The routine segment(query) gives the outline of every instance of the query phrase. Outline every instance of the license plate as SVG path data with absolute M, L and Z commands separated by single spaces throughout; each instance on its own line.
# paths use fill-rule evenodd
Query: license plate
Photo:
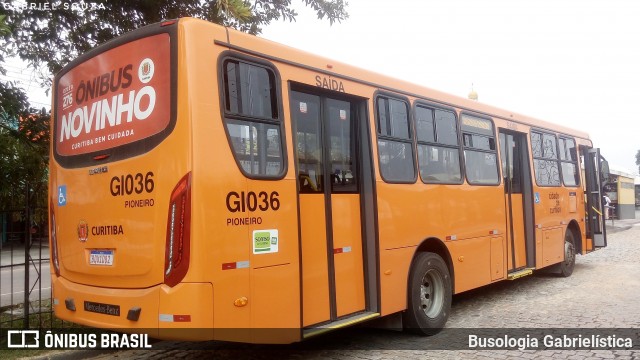
M 90 256 L 89 261 L 90 265 L 113 266 L 114 254 L 113 250 L 90 250 Z

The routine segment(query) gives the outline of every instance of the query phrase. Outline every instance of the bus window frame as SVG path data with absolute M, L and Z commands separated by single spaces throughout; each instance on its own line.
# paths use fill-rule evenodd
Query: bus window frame
M 386 91 L 376 90 L 373 95 L 373 118 L 376 131 L 376 136 L 375 140 L 377 153 L 378 169 L 380 176 L 385 183 L 394 184 L 416 184 L 418 177 L 418 170 L 416 162 L 417 153 L 415 137 L 415 130 L 413 124 L 412 104 L 409 98 L 405 96 Z M 411 146 L 412 152 L 413 179 L 401 181 L 395 180 L 389 180 L 385 178 L 381 167 L 379 142 L 380 140 L 407 143 Z M 409 130 L 408 138 L 402 138 L 381 134 L 380 129 L 378 125 L 379 119 L 378 102 L 380 98 L 393 99 L 405 103 L 407 112 L 408 132 Z
M 227 50 L 220 53 L 217 60 L 218 92 L 220 112 L 220 119 L 222 123 L 227 140 L 228 148 L 239 170 L 246 178 L 254 180 L 266 180 L 275 181 L 284 179 L 288 171 L 288 159 L 289 155 L 286 145 L 286 130 L 283 103 L 283 94 L 281 82 L 281 75 L 274 63 L 266 60 L 230 50 Z M 226 105 L 226 95 L 224 79 L 224 65 L 227 60 L 234 60 L 256 66 L 261 67 L 273 72 L 275 85 L 277 118 L 271 119 L 247 116 L 242 114 L 227 112 Z M 282 163 L 282 167 L 279 173 L 274 175 L 269 175 L 251 174 L 246 171 L 236 155 L 227 125 L 227 119 L 240 121 L 278 126 L 280 130 L 280 140 Z
M 562 172 L 560 161 L 558 134 L 550 131 L 539 128 L 534 128 L 532 127 L 529 132 L 529 139 L 531 155 L 532 162 L 531 165 L 533 169 L 532 175 L 534 180 L 535 180 L 536 186 L 550 188 L 565 187 Z M 539 184 L 537 179 L 536 172 L 535 160 L 551 161 L 555 161 L 558 167 L 559 181 L 558 185 L 543 185 Z M 539 133 L 543 138 L 545 134 L 555 137 L 555 147 L 556 157 L 555 159 L 545 158 L 544 155 L 544 149 L 543 152 L 542 157 L 537 157 L 534 155 L 532 133 Z
M 114 162 L 145 154 L 153 150 L 167 138 L 173 131 L 177 123 L 178 57 L 178 22 L 162 27 L 160 23 L 153 24 L 125 34 L 87 52 L 72 61 L 56 74 L 53 81 L 53 99 L 52 116 L 53 140 L 58 132 L 58 114 L 59 94 L 56 89 L 60 79 L 79 65 L 96 57 L 108 51 L 135 41 L 145 38 L 163 34 L 169 34 L 170 60 L 170 116 L 168 125 L 161 131 L 153 135 L 136 141 L 111 148 L 87 153 L 65 156 L 58 154 L 55 140 L 51 143 L 53 156 L 57 163 L 63 168 L 72 169 L 103 165 Z
M 580 171 L 581 171 L 580 164 L 580 156 L 578 148 L 578 144 L 575 138 L 564 134 L 560 134 L 557 136 L 558 150 L 560 147 L 560 140 L 568 141 L 567 140 L 573 141 L 576 157 L 576 161 L 566 160 L 562 160 L 560 156 L 559 157 L 558 162 L 559 160 L 560 171 L 562 179 L 562 183 L 564 187 L 577 188 L 581 187 L 582 181 Z M 566 185 L 565 178 L 562 169 L 562 163 L 570 163 L 575 165 L 578 172 L 577 183 L 574 185 Z M 558 151 L 559 156 L 560 152 Z
M 461 149 L 461 131 L 458 111 L 454 108 L 445 106 L 419 99 L 413 102 L 412 110 L 413 122 L 416 153 L 417 169 L 418 175 L 424 184 L 445 185 L 460 185 L 464 183 L 465 179 L 463 175 L 465 172 L 463 152 Z M 442 147 L 450 149 L 456 148 L 458 152 L 459 167 L 460 173 L 460 182 L 447 182 L 427 181 L 422 178 L 420 171 L 420 165 L 418 157 L 418 146 L 420 145 Z M 457 146 L 442 144 L 437 142 L 437 126 L 435 122 L 435 114 L 433 121 L 434 138 L 435 142 L 422 141 L 418 139 L 416 113 L 417 107 L 428 108 L 435 112 L 437 110 L 449 112 L 454 115 L 456 126 Z
M 462 110 L 464 111 L 460 111 L 458 118 L 459 120 L 459 144 L 462 150 L 463 162 L 464 180 L 471 186 L 501 186 L 503 182 L 502 172 L 500 160 L 500 155 L 498 149 L 499 148 L 497 132 L 497 127 L 492 117 L 484 114 Z M 494 153 L 496 161 L 495 161 L 497 172 L 497 176 L 498 178 L 496 183 L 482 183 L 470 182 L 467 173 L 467 168 L 466 159 L 464 156 L 464 151 L 468 149 L 472 151 L 488 153 Z M 466 115 L 490 121 L 492 125 L 492 130 L 495 150 L 487 150 L 468 147 L 464 145 L 464 131 L 462 128 L 462 117 Z M 488 137 L 488 135 L 477 133 L 471 133 L 479 136 Z

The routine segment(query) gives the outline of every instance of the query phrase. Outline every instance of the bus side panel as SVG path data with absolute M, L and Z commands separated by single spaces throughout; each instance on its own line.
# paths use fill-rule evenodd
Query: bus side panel
M 379 183 L 378 182 L 378 201 L 380 236 L 380 244 L 382 248 L 393 248 L 417 245 L 425 239 L 431 237 L 436 237 L 444 240 L 449 236 L 459 240 L 486 236 L 495 232 L 504 233 L 505 229 L 505 218 L 503 188 L 499 186 L 437 185 L 423 184 L 407 185 Z
M 564 230 L 572 217 L 577 216 L 569 212 L 569 192 L 575 192 L 576 189 L 560 187 L 536 187 L 534 184 L 534 191 L 535 195 L 539 200 L 534 204 L 536 227 L 536 268 L 540 268 L 555 264 L 564 260 Z
M 455 276 L 455 282 L 454 293 L 458 293 L 482 286 L 491 282 L 491 237 L 487 237 L 467 239 L 458 241 L 448 241 L 447 245 L 453 260 L 453 264 Z
M 255 217 L 256 221 L 247 226 L 247 237 L 233 239 L 236 244 L 247 244 L 250 256 L 251 278 L 251 294 L 249 294 L 249 306 L 251 310 L 251 328 L 256 329 L 292 329 L 300 327 L 300 276 L 296 186 L 294 180 L 286 178 L 280 181 L 266 181 L 252 180 L 248 182 L 248 193 L 258 194 L 258 210 L 248 216 Z M 292 334 L 286 333 L 279 336 L 278 343 L 298 341 L 299 337 L 295 339 L 289 338 Z M 260 206 L 266 205 L 264 194 L 267 194 L 268 211 L 260 211 Z M 271 244 L 264 245 L 260 240 L 266 236 Z M 266 342 L 254 337 L 251 342 Z M 267 334 L 272 336 L 277 334 Z
M 215 339 L 248 342 L 290 342 L 299 340 L 299 331 L 293 339 L 289 333 L 286 338 L 274 339 L 273 335 L 259 329 L 300 328 L 300 293 L 296 188 L 294 177 L 294 162 L 286 150 L 291 149 L 289 137 L 282 156 L 287 156 L 288 172 L 284 179 L 250 180 L 242 172 L 235 158 L 221 115 L 218 72 L 219 54 L 229 49 L 215 45 L 214 40 L 228 40 L 222 27 L 200 21 L 184 21 L 188 34 L 185 47 L 188 60 L 185 81 L 190 87 L 191 110 L 193 115 L 194 177 L 194 242 L 191 268 L 199 270 L 188 279 L 194 281 L 208 281 L 213 283 L 213 301 L 214 335 Z
M 209 283 L 180 283 L 174 287 L 170 287 L 166 285 L 161 285 L 159 293 L 159 338 L 177 340 L 189 340 L 193 341 L 213 339 L 213 310 L 210 305 L 213 300 L 212 285 Z M 175 321 L 177 315 L 183 318 L 189 316 L 189 321 Z M 167 321 L 173 317 L 174 321 Z
M 543 259 L 543 267 L 553 264 L 558 263 L 564 260 L 564 228 L 560 227 L 555 227 L 557 228 L 547 229 L 542 231 L 542 237 L 543 249 L 542 253 Z
M 300 321 L 300 315 L 298 311 L 300 300 L 298 289 L 299 280 L 297 275 L 299 267 L 297 263 L 264 267 L 252 270 L 251 322 L 252 326 L 252 343 L 278 343 L 283 344 L 295 342 L 300 340 L 300 333 L 298 329 Z M 290 240 L 296 240 L 293 236 Z
M 418 245 L 427 238 L 452 239 L 446 243 L 452 256 L 455 282 L 453 291 L 457 293 L 491 283 L 491 235 L 505 234 L 505 214 L 504 191 L 502 186 L 439 185 L 425 184 L 418 178 L 417 184 L 388 184 L 378 180 L 378 212 L 380 244 L 381 249 L 392 249 Z M 406 292 L 392 294 L 401 298 L 397 301 L 406 301 Z M 463 257 L 463 262 L 458 261 L 457 257 Z
M 386 249 L 380 251 L 380 261 L 381 313 L 383 316 L 407 309 L 407 284 L 410 265 L 415 251 L 415 247 L 405 247 L 394 249 Z
M 251 306 L 234 306 L 234 300 L 244 297 L 251 303 L 251 248 L 249 228 L 246 224 L 247 218 L 254 217 L 239 207 L 241 195 L 248 192 L 248 181 L 240 171 L 231 151 L 221 116 L 217 74 L 217 56 L 223 49 L 214 46 L 214 40 L 226 37 L 224 29 L 205 22 L 189 20 L 183 22 L 187 36 L 182 39 L 185 51 L 182 83 L 189 87 L 187 108 L 190 112 L 193 126 L 191 135 L 193 147 L 192 220 L 192 246 L 190 270 L 184 281 L 208 282 L 213 285 L 212 301 L 209 305 L 213 318 L 214 338 L 218 340 L 250 342 Z

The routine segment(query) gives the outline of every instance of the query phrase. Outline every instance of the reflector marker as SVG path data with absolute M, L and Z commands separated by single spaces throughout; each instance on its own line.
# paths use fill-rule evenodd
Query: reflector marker
M 497 235 L 499 234 L 499 230 L 492 230 L 488 233 L 491 235 Z
M 247 261 L 239 261 L 237 262 L 227 263 L 223 263 L 222 266 L 222 270 L 238 269 L 245 268 L 249 268 L 251 262 Z
M 457 240 L 457 235 L 449 235 L 451 236 L 446 236 L 446 240 Z
M 164 314 L 159 314 L 159 321 L 164 322 L 191 322 L 191 316 L 189 315 L 184 315 Z
M 109 155 L 111 154 L 101 154 L 103 155 L 98 155 L 93 157 L 93 159 L 97 161 L 99 160 L 103 160 L 111 156 Z
M 347 247 L 338 248 L 334 248 L 334 254 L 345 253 L 351 252 L 352 250 L 351 246 L 347 246 Z
M 173 315 L 173 321 L 176 322 L 191 322 L 191 318 L 190 315 Z

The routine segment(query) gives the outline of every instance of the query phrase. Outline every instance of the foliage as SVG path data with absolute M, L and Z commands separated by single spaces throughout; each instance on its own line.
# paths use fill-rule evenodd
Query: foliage
M 640 172 L 640 150 L 638 150 L 638 152 L 636 154 L 636 165 L 638 165 L 639 166 L 639 170 Z
M 42 207 L 46 205 L 47 201 L 46 195 L 48 170 L 47 166 L 49 141 L 48 134 L 49 114 L 44 111 L 20 117 L 17 122 L 3 114 L 2 126 L 0 126 L 0 202 L 2 209 L 19 208 L 24 207 L 27 185 L 30 190 L 31 206 L 37 206 Z M 10 126 L 15 123 L 16 127 Z
M 51 74 L 55 74 L 70 60 L 100 44 L 131 30 L 167 19 L 183 17 L 194 17 L 233 27 L 252 34 L 261 33 L 261 27 L 277 19 L 294 20 L 297 15 L 291 4 L 291 0 L 184 0 L 180 1 L 168 0 L 111 0 L 95 3 L 79 1 L 73 3 L 89 5 L 87 9 L 59 6 L 61 1 L 50 2 L 55 10 L 45 11 L 30 11 L 13 8 L 9 10 L 9 23 L 14 30 L 14 39 L 8 43 L 9 48 L 16 51 L 22 59 L 29 61 L 34 66 L 45 64 Z M 331 23 L 347 19 L 345 0 L 303 0 L 304 4 L 312 8 L 322 20 L 325 16 Z
M 10 29 L 8 25 L 6 23 L 6 15 L 0 15 L 0 36 L 3 35 L 9 35 L 10 33 Z
M 26 202 L 27 185 L 30 191 L 31 206 L 45 207 L 46 203 L 49 137 L 49 122 L 50 114 L 44 109 L 38 111 L 30 106 L 26 93 L 14 82 L 0 80 L 0 210 L 23 208 Z M 7 45 L 10 40 L 11 28 L 6 22 L 6 14 L 0 14 L 0 73 L 6 76 L 6 71 L 2 65 L 6 55 L 13 55 Z M 42 223 L 44 215 L 40 214 L 37 220 Z
M 25 205 L 26 187 L 30 186 L 32 197 L 32 206 L 46 206 L 47 176 L 47 163 L 49 143 L 49 122 L 50 114 L 44 109 L 39 111 L 30 107 L 26 94 L 17 84 L 10 82 L 0 82 L 0 210 L 23 207 Z
M 297 15 L 290 0 L 138 0 L 49 1 L 37 0 L 28 2 L 29 6 L 45 7 L 45 11 L 20 7 L 17 2 L 5 2 L 13 6 L 0 6 L 0 74 L 7 75 L 3 66 L 6 57 L 18 56 L 35 68 L 45 66 L 49 74 L 55 74 L 66 64 L 79 55 L 128 31 L 167 19 L 183 17 L 197 17 L 254 34 L 260 33 L 262 27 L 277 19 L 294 20 Z M 25 186 L 29 183 L 40 202 L 46 204 L 46 187 L 49 135 L 49 114 L 45 110 L 39 111 L 30 106 L 25 92 L 13 83 L 0 80 L 0 208 L 17 207 L 24 205 Z M 306 6 L 312 7 L 320 19 L 327 18 L 331 23 L 344 20 L 348 16 L 345 10 L 347 3 L 343 0 L 302 0 Z M 51 87 L 51 76 L 40 78 L 41 84 L 47 89 Z

